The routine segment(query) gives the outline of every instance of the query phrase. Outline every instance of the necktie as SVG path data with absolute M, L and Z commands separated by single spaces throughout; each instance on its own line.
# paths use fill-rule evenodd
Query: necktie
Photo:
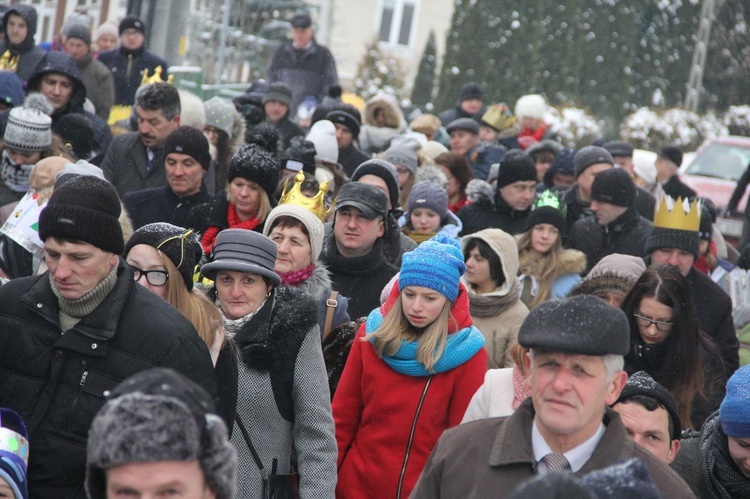
M 562 454 L 550 453 L 543 457 L 543 461 L 544 461 L 547 467 L 548 472 L 560 472 L 569 471 L 571 468 L 569 463 L 566 457 Z

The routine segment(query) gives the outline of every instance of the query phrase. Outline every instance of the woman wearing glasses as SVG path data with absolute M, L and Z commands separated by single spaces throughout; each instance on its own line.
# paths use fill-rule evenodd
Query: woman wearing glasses
M 699 429 L 708 416 L 718 408 L 724 395 L 726 375 L 718 347 L 712 339 L 699 330 L 698 322 L 688 283 L 678 269 L 667 266 L 657 266 L 645 270 L 626 297 L 622 307 L 629 319 L 631 334 L 631 350 L 625 359 L 625 370 L 630 374 L 642 370 L 646 372 L 673 394 L 678 404 L 680 417 L 683 427 Z
M 193 286 L 193 275 L 195 267 L 202 254 L 202 249 L 198 240 L 192 231 L 167 223 L 153 223 L 144 226 L 133 233 L 125 248 L 124 254 L 127 262 L 133 270 L 135 280 L 169 303 L 184 315 L 193 325 L 208 347 L 215 364 L 225 336 L 220 313 L 203 292 Z

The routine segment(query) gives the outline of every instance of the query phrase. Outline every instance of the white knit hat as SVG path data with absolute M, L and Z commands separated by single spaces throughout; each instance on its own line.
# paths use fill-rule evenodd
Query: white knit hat
M 288 216 L 298 220 L 303 223 L 308 231 L 313 263 L 317 262 L 322 250 L 324 235 L 324 226 L 321 220 L 309 210 L 302 206 L 291 204 L 282 204 L 274 208 L 269 214 L 265 222 L 263 234 L 270 237 L 270 233 L 276 219 L 282 216 Z
M 95 43 L 101 36 L 108 35 L 113 36 L 116 40 L 118 37 L 118 27 L 111 22 L 107 21 L 96 28 L 92 35 L 92 39 Z
M 28 95 L 22 107 L 15 107 L 11 109 L 4 137 L 6 147 L 16 150 L 30 152 L 41 152 L 51 147 L 51 127 L 52 121 L 49 113 L 52 109 L 43 94 L 34 92 Z
M 516 103 L 515 110 L 515 115 L 520 119 L 524 117 L 543 119 L 546 111 L 547 107 L 544 97 L 538 94 L 530 94 L 520 97 Z
M 338 144 L 336 138 L 336 130 L 334 124 L 330 121 L 326 120 L 322 120 L 315 123 L 311 128 L 306 139 L 314 144 L 316 149 L 315 159 L 329 163 L 336 164 L 338 161 Z

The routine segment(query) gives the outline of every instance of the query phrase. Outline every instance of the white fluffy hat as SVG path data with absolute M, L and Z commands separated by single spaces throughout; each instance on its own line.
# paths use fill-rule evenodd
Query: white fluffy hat
M 529 94 L 520 97 L 516 103 L 515 110 L 515 115 L 520 119 L 524 117 L 543 119 L 547 108 L 547 105 L 544 97 L 538 94 Z
M 306 139 L 315 145 L 316 152 L 315 159 L 329 163 L 336 164 L 338 161 L 338 144 L 336 138 L 336 130 L 334 124 L 328 120 L 320 120 L 311 127 Z

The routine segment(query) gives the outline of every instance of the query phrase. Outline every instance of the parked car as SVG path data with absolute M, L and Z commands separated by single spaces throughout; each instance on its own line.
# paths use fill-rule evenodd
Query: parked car
M 713 201 L 720 213 L 726 208 L 738 181 L 750 164 L 750 138 L 737 136 L 727 136 L 707 140 L 700 148 L 691 162 L 684 162 L 680 169 L 680 176 L 684 183 L 690 186 L 702 197 L 707 197 Z M 729 217 L 722 215 L 717 220 L 717 226 L 722 233 L 731 242 L 737 245 L 742 233 L 743 217 Z M 737 208 L 738 212 L 743 213 L 747 202 L 745 193 Z

